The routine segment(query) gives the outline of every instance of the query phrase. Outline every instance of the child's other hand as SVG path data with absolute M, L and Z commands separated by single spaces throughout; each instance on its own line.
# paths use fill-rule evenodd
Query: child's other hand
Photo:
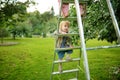
M 68 34 L 65 32 L 61 32 L 61 34 Z
M 73 45 L 70 45 L 70 48 L 73 48 Z

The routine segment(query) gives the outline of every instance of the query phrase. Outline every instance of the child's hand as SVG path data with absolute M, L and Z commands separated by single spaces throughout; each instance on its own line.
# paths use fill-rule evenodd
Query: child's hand
M 65 32 L 61 32 L 61 34 L 68 34 Z
M 73 48 L 73 45 L 70 45 L 70 48 Z

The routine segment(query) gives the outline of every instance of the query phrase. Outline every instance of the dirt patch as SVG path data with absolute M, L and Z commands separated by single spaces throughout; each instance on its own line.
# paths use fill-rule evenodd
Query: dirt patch
M 3 42 L 5 43 L 0 43 L 0 46 L 10 46 L 18 44 L 18 42 Z

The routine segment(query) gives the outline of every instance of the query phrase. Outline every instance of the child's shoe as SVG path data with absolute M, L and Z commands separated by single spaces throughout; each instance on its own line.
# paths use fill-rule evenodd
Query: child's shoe
M 66 59 L 66 61 L 72 61 L 72 57 L 71 59 L 70 54 L 67 54 Z

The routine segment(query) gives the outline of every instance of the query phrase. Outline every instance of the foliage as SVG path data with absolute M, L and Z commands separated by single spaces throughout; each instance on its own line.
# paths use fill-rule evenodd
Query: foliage
M 0 27 L 2 27 L 9 28 L 12 34 L 13 34 L 13 38 L 15 39 L 15 37 L 17 34 L 19 30 L 16 29 L 19 29 L 15 26 L 17 26 L 19 22 L 23 22 L 25 19 L 25 17 L 24 19 L 26 12 L 27 14 L 26 9 L 29 5 L 30 4 L 36 4 L 31 0 L 32 1 L 27 0 L 24 2 L 22 2 L 15 0 L 10 1 L 12 0 L 1 0 L 0 3 Z
M 31 4 L 36 4 L 33 2 L 28 0 L 25 2 L 20 2 L 15 0 L 11 1 L 7 0 L 9 1 L 1 1 L 1 7 L 0 11 L 1 15 L 0 16 L 1 22 L 0 27 L 4 27 L 8 29 L 8 30 L 12 35 L 14 40 L 16 36 L 20 36 L 21 38 L 21 36 L 32 37 L 32 35 L 41 35 L 45 37 L 47 33 L 50 33 L 54 31 L 52 30 L 54 30 L 56 26 L 55 25 L 56 23 L 55 22 L 56 20 L 54 16 L 54 10 L 52 6 L 51 10 L 42 14 L 41 15 L 39 11 L 30 12 L 32 13 L 27 13 L 27 11 L 26 10 L 30 3 Z M 49 20 L 54 20 L 52 21 Z
M 86 17 L 83 17 L 84 30 L 85 34 L 84 32 L 86 40 L 92 39 L 94 38 L 98 38 L 98 40 L 107 40 L 107 41 L 112 43 L 114 40 L 117 44 L 117 39 L 116 35 L 112 22 L 108 9 L 108 7 L 105 0 L 100 0 L 100 3 L 99 1 L 95 2 L 94 2 L 91 0 L 92 1 L 88 1 L 87 6 Z M 119 17 L 120 19 L 120 16 L 117 14 L 120 14 L 120 10 L 119 8 L 120 4 L 119 0 L 116 0 L 112 1 L 114 0 L 110 1 L 113 3 L 113 7 L 118 21 L 119 21 L 120 21 Z M 70 10 L 71 10 L 70 12 L 70 16 L 76 16 L 75 8 L 73 5 Z M 76 22 L 75 21 L 71 24 L 74 26 L 76 26 Z M 76 29 L 73 29 L 77 31 L 77 27 Z M 120 22 L 117 22 L 119 23 L 120 23 Z
M 0 28 L 0 33 L 1 43 L 3 43 L 3 38 L 8 36 L 8 32 L 9 33 L 6 29 L 7 28 Z
M 56 24 L 56 20 L 54 16 L 52 15 L 54 15 L 53 10 L 52 8 L 51 11 L 46 12 L 42 14 L 39 13 L 39 11 L 31 12 L 33 13 L 28 13 L 27 19 L 28 17 L 28 22 L 31 24 L 32 28 L 32 34 L 35 35 L 40 35 L 44 37 L 46 37 L 46 34 L 49 33 L 53 32 L 54 28 L 55 30 L 56 25 L 54 24 Z
M 100 2 L 97 2 L 95 3 L 87 6 L 92 8 L 88 8 L 88 12 L 87 15 L 91 17 L 87 17 L 89 18 L 89 22 L 87 19 L 87 23 L 89 23 L 90 27 L 94 27 L 95 31 L 96 30 L 98 37 L 99 40 L 105 40 L 103 39 L 107 40 L 107 41 L 112 43 L 114 40 L 117 44 L 117 39 L 114 27 L 109 13 L 107 5 L 105 0 L 100 0 Z M 114 1 L 112 1 L 113 5 L 112 3 L 115 13 L 116 13 L 117 8 L 119 8 L 118 3 L 119 5 L 118 0 Z M 94 12 L 90 12 L 89 9 L 93 11 Z M 120 17 L 118 16 L 116 15 L 116 17 Z

